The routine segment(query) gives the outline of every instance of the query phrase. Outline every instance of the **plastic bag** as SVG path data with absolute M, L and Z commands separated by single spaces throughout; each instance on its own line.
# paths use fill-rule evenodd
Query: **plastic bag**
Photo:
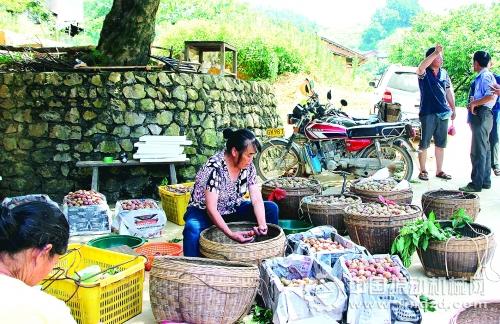
M 273 310 L 273 323 L 288 323 L 313 317 L 325 317 L 333 322 L 341 319 L 347 303 L 347 297 L 343 283 L 331 274 L 331 268 L 320 262 L 307 256 L 293 254 L 287 257 L 281 257 L 264 260 L 260 265 L 263 282 L 261 286 L 261 291 L 264 302 L 267 307 Z M 286 286 L 282 283 L 281 278 L 292 279 L 314 278 L 318 280 L 323 279 L 324 283 L 313 285 L 308 285 L 296 287 Z

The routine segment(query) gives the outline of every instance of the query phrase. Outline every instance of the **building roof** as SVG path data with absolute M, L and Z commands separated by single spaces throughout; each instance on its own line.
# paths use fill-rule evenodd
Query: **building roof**
M 325 37 L 321 37 L 321 38 L 327 45 L 327 46 L 330 50 L 330 51 L 336 55 L 342 56 L 348 58 L 357 58 L 361 61 L 365 61 L 367 58 L 362 54 L 354 50 L 348 48 Z

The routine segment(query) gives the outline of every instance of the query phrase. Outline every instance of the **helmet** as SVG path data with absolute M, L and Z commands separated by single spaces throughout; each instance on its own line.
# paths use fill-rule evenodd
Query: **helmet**
M 313 91 L 314 86 L 314 82 L 312 80 L 306 79 L 299 87 L 300 92 L 305 96 L 309 97 L 313 95 L 314 93 L 314 89 Z

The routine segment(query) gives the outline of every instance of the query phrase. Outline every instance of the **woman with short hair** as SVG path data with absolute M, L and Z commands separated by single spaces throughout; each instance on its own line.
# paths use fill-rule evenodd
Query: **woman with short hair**
M 66 253 L 69 236 L 69 225 L 61 210 L 52 203 L 38 201 L 32 201 L 15 206 L 2 206 L 0 218 L 0 318 L 2 323 L 76 323 L 64 302 L 34 287 L 48 275 L 58 261 L 60 256 Z

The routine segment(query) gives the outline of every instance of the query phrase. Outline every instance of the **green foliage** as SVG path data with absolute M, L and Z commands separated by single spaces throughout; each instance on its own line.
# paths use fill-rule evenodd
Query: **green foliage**
M 238 59 L 239 60 L 241 69 L 245 75 L 252 76 L 253 79 L 269 79 L 273 80 L 277 78 L 279 62 L 278 57 L 274 51 L 260 40 L 254 40 L 239 50 Z
M 296 53 L 290 51 L 283 47 L 278 46 L 274 48 L 274 52 L 276 53 L 278 61 L 278 69 L 277 74 L 281 75 L 282 74 L 288 72 L 292 73 L 296 73 L 300 72 L 303 62 L 301 57 Z
M 272 323 L 272 320 L 273 314 L 271 310 L 267 308 L 258 306 L 259 305 L 254 305 L 251 312 L 252 316 L 251 319 L 251 323 L 260 324 L 268 324 Z
M 401 258 L 405 267 L 409 267 L 411 264 L 411 257 L 417 249 L 427 250 L 430 241 L 434 240 L 443 241 L 448 239 L 453 236 L 459 238 L 462 236 L 457 230 L 472 222 L 472 218 L 466 214 L 465 210 L 461 208 L 460 210 L 455 211 L 451 218 L 452 222 L 452 226 L 443 229 L 440 224 L 436 221 L 434 212 L 431 212 L 426 220 L 420 219 L 405 224 L 401 230 L 398 236 L 394 241 L 391 247 L 391 254 L 397 253 Z
M 281 74 L 289 72 L 294 73 L 303 72 L 318 80 L 343 85 L 352 85 L 353 77 L 351 73 L 346 70 L 342 59 L 336 59 L 326 47 L 318 35 L 314 25 L 303 18 L 298 22 L 287 19 L 294 16 L 288 13 L 282 14 L 268 11 L 266 15 L 251 9 L 248 5 L 232 0 L 196 0 L 183 2 L 179 0 L 174 0 L 172 4 L 161 2 L 158 16 L 157 35 L 155 44 L 165 48 L 174 47 L 174 57 L 183 59 L 184 40 L 222 40 L 238 48 L 238 61 L 240 76 L 249 79 L 265 79 L 272 80 Z M 210 59 L 204 56 L 205 60 Z
M 110 61 L 109 57 L 105 55 L 101 52 L 99 50 L 93 49 L 87 54 L 83 55 L 81 59 L 88 65 L 91 66 L 102 66 L 109 65 Z
M 170 183 L 169 182 L 167 177 L 164 177 L 161 182 L 160 185 L 161 186 L 166 186 Z
M 83 35 L 78 37 L 84 38 L 80 41 L 92 44 L 97 44 L 99 39 L 102 26 L 105 17 L 110 10 L 113 2 L 113 0 L 84 0 L 84 22 L 85 30 Z
M 383 40 L 394 32 L 397 28 L 410 26 L 411 20 L 415 15 L 421 11 L 421 8 L 417 1 L 411 0 L 388 0 L 386 6 L 377 10 L 372 17 L 370 26 L 362 33 L 362 42 L 360 48 L 363 50 L 370 50 L 376 48 L 379 41 Z
M 435 312 L 436 310 L 436 304 L 434 299 L 432 299 L 425 295 L 420 295 L 419 298 L 420 301 L 424 312 Z
M 486 50 L 495 58 L 499 52 L 500 37 L 498 31 L 500 27 L 500 4 L 493 4 L 489 7 L 481 5 L 473 5 L 462 7 L 443 16 L 426 13 L 418 15 L 413 21 L 412 28 L 404 33 L 402 37 L 393 43 L 389 54 L 389 61 L 396 63 L 400 63 L 404 65 L 417 66 L 422 60 L 426 50 L 437 43 L 443 44 L 444 49 L 444 67 L 449 73 L 455 89 L 457 105 L 466 105 L 469 85 L 473 78 L 471 57 L 476 50 Z M 499 73 L 500 67 L 494 65 L 493 70 Z

